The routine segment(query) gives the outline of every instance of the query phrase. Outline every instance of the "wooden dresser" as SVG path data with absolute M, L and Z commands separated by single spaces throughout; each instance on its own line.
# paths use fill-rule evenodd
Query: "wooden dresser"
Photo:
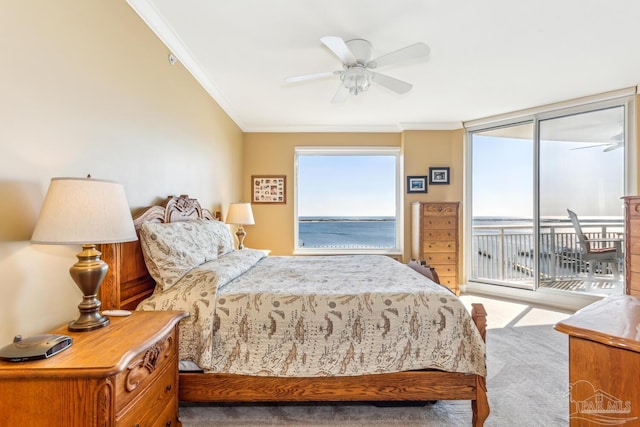
M 640 296 L 640 196 L 624 197 L 625 205 L 625 256 L 626 294 Z
M 568 318 L 555 325 L 555 329 L 569 335 L 569 403 L 570 423 L 571 427 L 582 426 L 611 425 L 640 426 L 640 394 L 639 390 L 640 356 L 640 298 L 625 295 L 608 297 L 584 308 Z
M 414 202 L 411 207 L 412 217 L 412 259 L 423 260 L 435 269 L 442 285 L 447 286 L 459 296 L 458 268 L 459 236 L 459 202 Z
M 66 325 L 51 332 L 70 336 L 74 340 L 71 347 L 48 359 L 25 362 L 0 361 L 0 411 L 3 425 L 20 426 L 144 426 L 181 426 L 178 416 L 178 322 L 188 314 L 185 312 L 134 312 L 129 317 L 110 317 L 111 325 L 91 332 L 69 332 Z

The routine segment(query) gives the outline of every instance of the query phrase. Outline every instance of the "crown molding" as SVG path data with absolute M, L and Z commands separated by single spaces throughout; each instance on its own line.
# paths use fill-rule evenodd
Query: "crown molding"
M 220 92 L 216 88 L 215 84 L 203 70 L 203 68 L 187 48 L 184 43 L 174 30 L 162 17 L 156 8 L 146 0 L 126 0 L 129 5 L 136 13 L 178 59 L 183 65 L 194 77 L 205 90 L 218 104 L 233 121 L 244 131 L 246 127 L 238 115 L 233 109 L 230 104 Z

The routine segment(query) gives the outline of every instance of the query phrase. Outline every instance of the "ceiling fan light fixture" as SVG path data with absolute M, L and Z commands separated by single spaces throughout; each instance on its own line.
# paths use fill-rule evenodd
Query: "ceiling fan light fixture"
M 366 91 L 370 86 L 373 75 L 372 72 L 361 66 L 358 66 L 349 68 L 342 73 L 341 76 L 344 86 L 352 95 L 357 95 Z

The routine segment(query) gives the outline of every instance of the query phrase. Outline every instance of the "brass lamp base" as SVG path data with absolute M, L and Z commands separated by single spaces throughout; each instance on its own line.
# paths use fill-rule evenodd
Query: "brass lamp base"
M 238 227 L 236 233 L 235 233 L 238 239 L 238 248 L 239 250 L 244 249 L 244 245 L 243 243 L 246 236 L 246 232 L 243 227 L 242 225 L 238 225 Z
M 70 269 L 70 274 L 77 285 L 83 293 L 83 300 L 78 306 L 80 313 L 79 317 L 68 325 L 69 331 L 89 331 L 101 328 L 108 325 L 111 322 L 99 312 L 101 303 L 96 297 L 100 286 L 108 270 L 108 265 L 101 258 L 101 254 L 93 244 L 84 244 L 83 251 L 77 254 L 78 262 L 73 265 Z

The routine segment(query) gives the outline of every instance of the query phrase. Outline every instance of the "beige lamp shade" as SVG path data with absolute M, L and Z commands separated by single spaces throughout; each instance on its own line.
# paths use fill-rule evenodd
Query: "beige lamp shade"
M 135 229 L 123 186 L 115 182 L 86 178 L 52 178 L 39 218 L 32 236 L 32 243 L 43 244 L 95 244 L 125 242 L 137 240 Z
M 253 215 L 251 205 L 250 203 L 231 203 L 226 217 L 226 224 L 245 225 L 251 225 L 255 224 Z

